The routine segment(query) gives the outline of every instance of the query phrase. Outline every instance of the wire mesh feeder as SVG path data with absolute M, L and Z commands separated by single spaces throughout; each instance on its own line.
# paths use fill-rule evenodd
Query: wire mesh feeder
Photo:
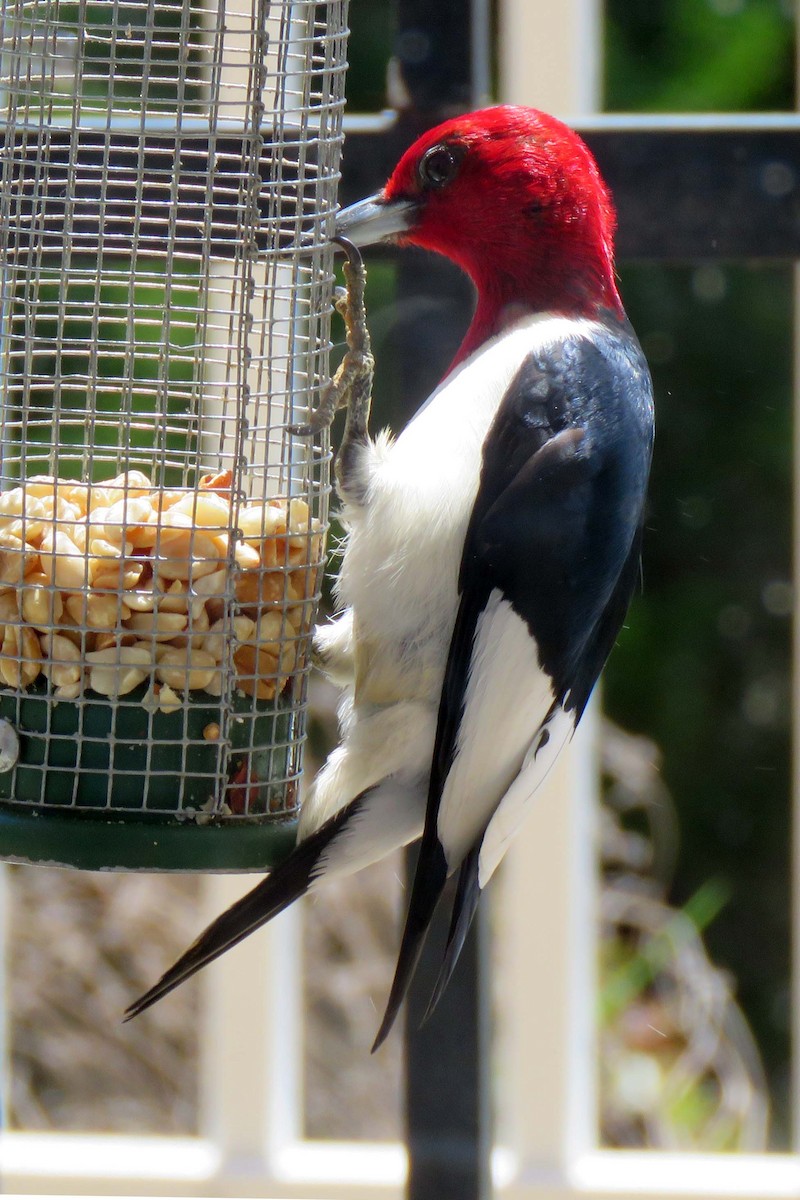
M 332 269 L 330 245 L 338 174 L 346 33 L 346 0 L 135 0 L 131 3 L 6 0 L 0 13 L 2 152 L 0 192 L 0 485 L 0 857 L 94 868 L 253 869 L 267 866 L 290 836 L 303 737 L 307 640 L 317 598 L 327 514 L 328 446 L 291 438 L 286 425 L 307 419 L 327 370 Z

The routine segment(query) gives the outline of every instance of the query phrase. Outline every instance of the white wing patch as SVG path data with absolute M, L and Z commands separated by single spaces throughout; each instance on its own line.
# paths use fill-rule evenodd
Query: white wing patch
M 484 888 L 499 864 L 526 815 L 533 795 L 541 784 L 575 729 L 574 714 L 559 707 L 554 712 L 544 728 L 537 732 L 523 763 L 521 771 L 504 796 L 489 824 L 482 842 L 479 857 L 479 888 Z
M 450 870 L 455 869 L 487 825 L 518 776 L 554 702 L 551 679 L 539 664 L 537 645 L 523 619 L 516 614 L 499 590 L 494 590 L 478 622 L 454 761 L 442 792 L 437 830 Z

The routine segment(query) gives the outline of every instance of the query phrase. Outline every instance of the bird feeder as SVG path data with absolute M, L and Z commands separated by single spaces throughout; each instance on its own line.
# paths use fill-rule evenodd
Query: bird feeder
M 326 529 L 329 455 L 324 432 L 314 442 L 292 436 L 290 426 L 306 422 L 328 373 L 333 227 L 341 137 L 346 0 L 5 0 L 0 19 L 0 858 L 98 869 L 245 870 L 268 867 L 291 840 L 304 733 L 308 644 L 320 583 Z

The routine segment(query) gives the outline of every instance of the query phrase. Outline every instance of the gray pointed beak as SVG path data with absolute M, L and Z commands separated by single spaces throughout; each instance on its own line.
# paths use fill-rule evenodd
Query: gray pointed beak
M 345 238 L 358 247 L 362 247 L 391 239 L 408 233 L 415 223 L 418 210 L 417 202 L 402 199 L 385 202 L 380 192 L 340 211 L 335 221 L 335 236 Z

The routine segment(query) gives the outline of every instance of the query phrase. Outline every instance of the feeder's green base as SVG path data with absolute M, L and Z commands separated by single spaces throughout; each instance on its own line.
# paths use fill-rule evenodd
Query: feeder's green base
M 0 805 L 0 858 L 7 862 L 70 867 L 78 869 L 118 871 L 125 870 L 184 872 L 255 872 L 269 869 L 285 858 L 295 844 L 296 822 L 273 820 L 241 827 L 230 825 L 198 826 L 190 823 L 147 821 L 34 811 Z
M 0 716 L 14 725 L 20 738 L 20 758 L 14 770 L 0 775 L 0 801 L 38 805 L 122 810 L 170 816 L 180 809 L 202 810 L 211 798 L 226 749 L 219 740 L 205 741 L 203 729 L 220 719 L 219 704 L 191 702 L 185 711 L 157 712 L 150 718 L 143 705 L 145 690 L 143 686 L 115 705 L 97 699 L 82 703 L 63 702 L 53 705 L 34 689 L 18 701 L 12 694 L 0 693 Z M 290 711 L 264 705 L 254 713 L 251 699 L 237 697 L 233 704 L 239 715 L 230 725 L 231 763 L 246 757 L 255 791 L 251 811 L 255 814 L 271 813 L 284 807 L 283 784 L 289 773 Z
M 290 801 L 295 789 L 290 762 L 294 728 L 292 709 L 237 699 L 229 731 L 230 746 L 204 738 L 203 729 L 221 718 L 218 704 L 194 701 L 178 712 L 149 715 L 143 706 L 144 687 L 115 705 L 88 698 L 81 706 L 66 701 L 53 706 L 42 690 L 33 689 L 23 698 L 0 692 L 0 717 L 15 725 L 21 749 L 16 767 L 0 775 L 0 860 L 99 870 L 246 872 L 267 870 L 286 855 L 294 843 L 296 829 Z M 241 791 L 247 803 L 247 814 L 228 815 L 216 805 L 229 798 L 219 782 L 238 769 L 245 773 Z

